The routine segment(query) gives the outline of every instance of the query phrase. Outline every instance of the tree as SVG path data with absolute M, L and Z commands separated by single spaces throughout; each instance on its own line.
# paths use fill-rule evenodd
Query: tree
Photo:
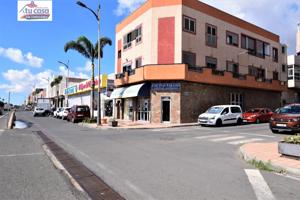
M 91 103 L 92 101 L 91 110 L 92 118 L 94 118 L 94 91 L 95 87 L 94 72 L 94 62 L 98 57 L 98 46 L 100 42 L 100 56 L 102 59 L 103 55 L 103 50 L 106 45 L 112 45 L 112 42 L 110 38 L 106 37 L 101 38 L 100 41 L 93 45 L 91 41 L 84 36 L 80 36 L 76 41 L 70 41 L 64 45 L 64 51 L 67 52 L 72 49 L 78 52 L 86 58 L 91 61 L 91 67 L 92 71 L 91 80 L 92 84 L 91 85 L 91 98 L 92 96 Z

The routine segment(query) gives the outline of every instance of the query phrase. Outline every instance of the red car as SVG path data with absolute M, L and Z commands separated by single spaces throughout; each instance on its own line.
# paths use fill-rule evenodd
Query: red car
M 270 119 L 273 114 L 274 113 L 270 110 L 272 109 L 264 108 L 254 108 L 249 110 L 244 113 L 243 114 L 243 122 L 253 123 L 268 122 L 270 121 Z
M 88 106 L 84 105 L 75 105 L 73 106 L 72 106 L 68 114 L 67 119 L 67 120 L 72 122 L 75 123 L 79 121 L 81 121 L 86 118 L 89 118 L 90 116 L 90 110 Z

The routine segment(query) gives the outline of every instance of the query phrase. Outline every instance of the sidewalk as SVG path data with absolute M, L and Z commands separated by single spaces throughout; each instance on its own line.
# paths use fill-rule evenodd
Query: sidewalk
M 154 129 L 169 128 L 180 127 L 195 126 L 198 124 L 196 123 L 185 123 L 179 124 L 165 123 L 161 123 L 157 124 L 146 122 L 135 122 L 124 120 L 118 120 L 118 127 L 112 127 L 107 124 L 103 124 L 99 127 L 95 124 L 79 123 L 79 125 L 90 128 L 105 129 Z
M 77 191 L 71 185 L 65 177 L 57 170 L 44 152 L 41 146 L 42 142 L 37 135 L 33 134 L 32 129 L 26 129 L 22 130 L 6 130 L 0 133 L 0 200 L 11 200 L 24 199 L 38 200 L 42 199 L 53 200 L 61 199 L 68 200 L 83 200 L 87 199 L 84 195 Z
M 5 130 L 7 127 L 7 114 L 3 114 L 5 115 L 0 115 L 0 130 Z
M 278 153 L 278 143 L 274 142 L 276 143 L 249 143 L 244 145 L 240 147 L 240 151 L 243 157 L 246 161 L 256 160 L 257 161 L 261 161 L 264 163 L 269 163 L 274 170 L 280 170 L 282 169 L 289 173 L 295 174 L 300 176 L 300 159 L 297 159 L 292 157 L 284 156 Z

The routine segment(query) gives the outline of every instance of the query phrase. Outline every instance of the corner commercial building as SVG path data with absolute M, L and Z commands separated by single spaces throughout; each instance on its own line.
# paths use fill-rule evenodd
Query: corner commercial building
M 279 36 L 250 23 L 196 0 L 149 0 L 116 26 L 116 33 L 115 84 L 116 88 L 111 97 L 115 99 L 114 108 L 114 116 L 119 119 L 150 121 L 154 123 L 168 122 L 175 123 L 195 122 L 199 114 L 212 105 L 221 104 L 235 104 L 240 105 L 245 109 L 256 107 L 269 107 L 275 109 L 283 103 L 287 86 L 287 64 L 286 46 L 281 44 Z

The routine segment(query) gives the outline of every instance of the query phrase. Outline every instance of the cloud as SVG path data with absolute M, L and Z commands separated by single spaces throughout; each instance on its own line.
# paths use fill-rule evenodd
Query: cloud
M 300 22 L 300 0 L 278 0 L 274 1 L 268 0 L 253 0 L 249 1 L 245 0 L 202 0 L 202 2 L 206 3 L 247 21 L 257 25 L 268 30 L 277 34 L 281 36 L 281 42 L 287 44 L 289 47 L 289 54 L 295 54 L 297 24 Z M 115 12 L 118 16 L 125 15 L 133 11 L 146 0 L 118 0 L 118 6 Z
M 47 70 L 40 72 L 36 74 L 32 74 L 29 69 L 20 70 L 12 69 L 7 70 L 7 71 L 2 73 L 3 78 L 9 83 L 5 84 L 1 84 L 0 82 L 0 89 L 1 89 L 15 93 L 27 93 L 31 92 L 34 88 L 44 88 L 47 86 L 49 77 L 51 77 L 53 73 L 51 70 Z
M 21 50 L 16 48 L 8 48 L 6 49 L 2 47 L 0 47 L 0 56 L 6 57 L 7 58 L 14 62 L 21 64 L 22 64 L 33 67 L 38 68 L 42 67 L 42 65 L 44 61 L 44 59 L 35 56 L 30 52 L 23 54 Z
M 118 0 L 118 6 L 116 10 L 114 11 L 117 16 L 121 16 L 128 13 L 129 12 L 131 13 L 132 12 L 137 8 L 143 3 L 146 1 L 144 0 Z
M 80 72 L 91 72 L 91 61 L 87 60 L 84 67 L 77 67 L 76 70 Z
M 72 77 L 77 78 L 87 79 L 90 77 L 86 74 L 81 72 L 75 72 L 71 70 L 68 73 L 68 70 L 63 66 L 59 66 L 59 73 L 60 75 Z

